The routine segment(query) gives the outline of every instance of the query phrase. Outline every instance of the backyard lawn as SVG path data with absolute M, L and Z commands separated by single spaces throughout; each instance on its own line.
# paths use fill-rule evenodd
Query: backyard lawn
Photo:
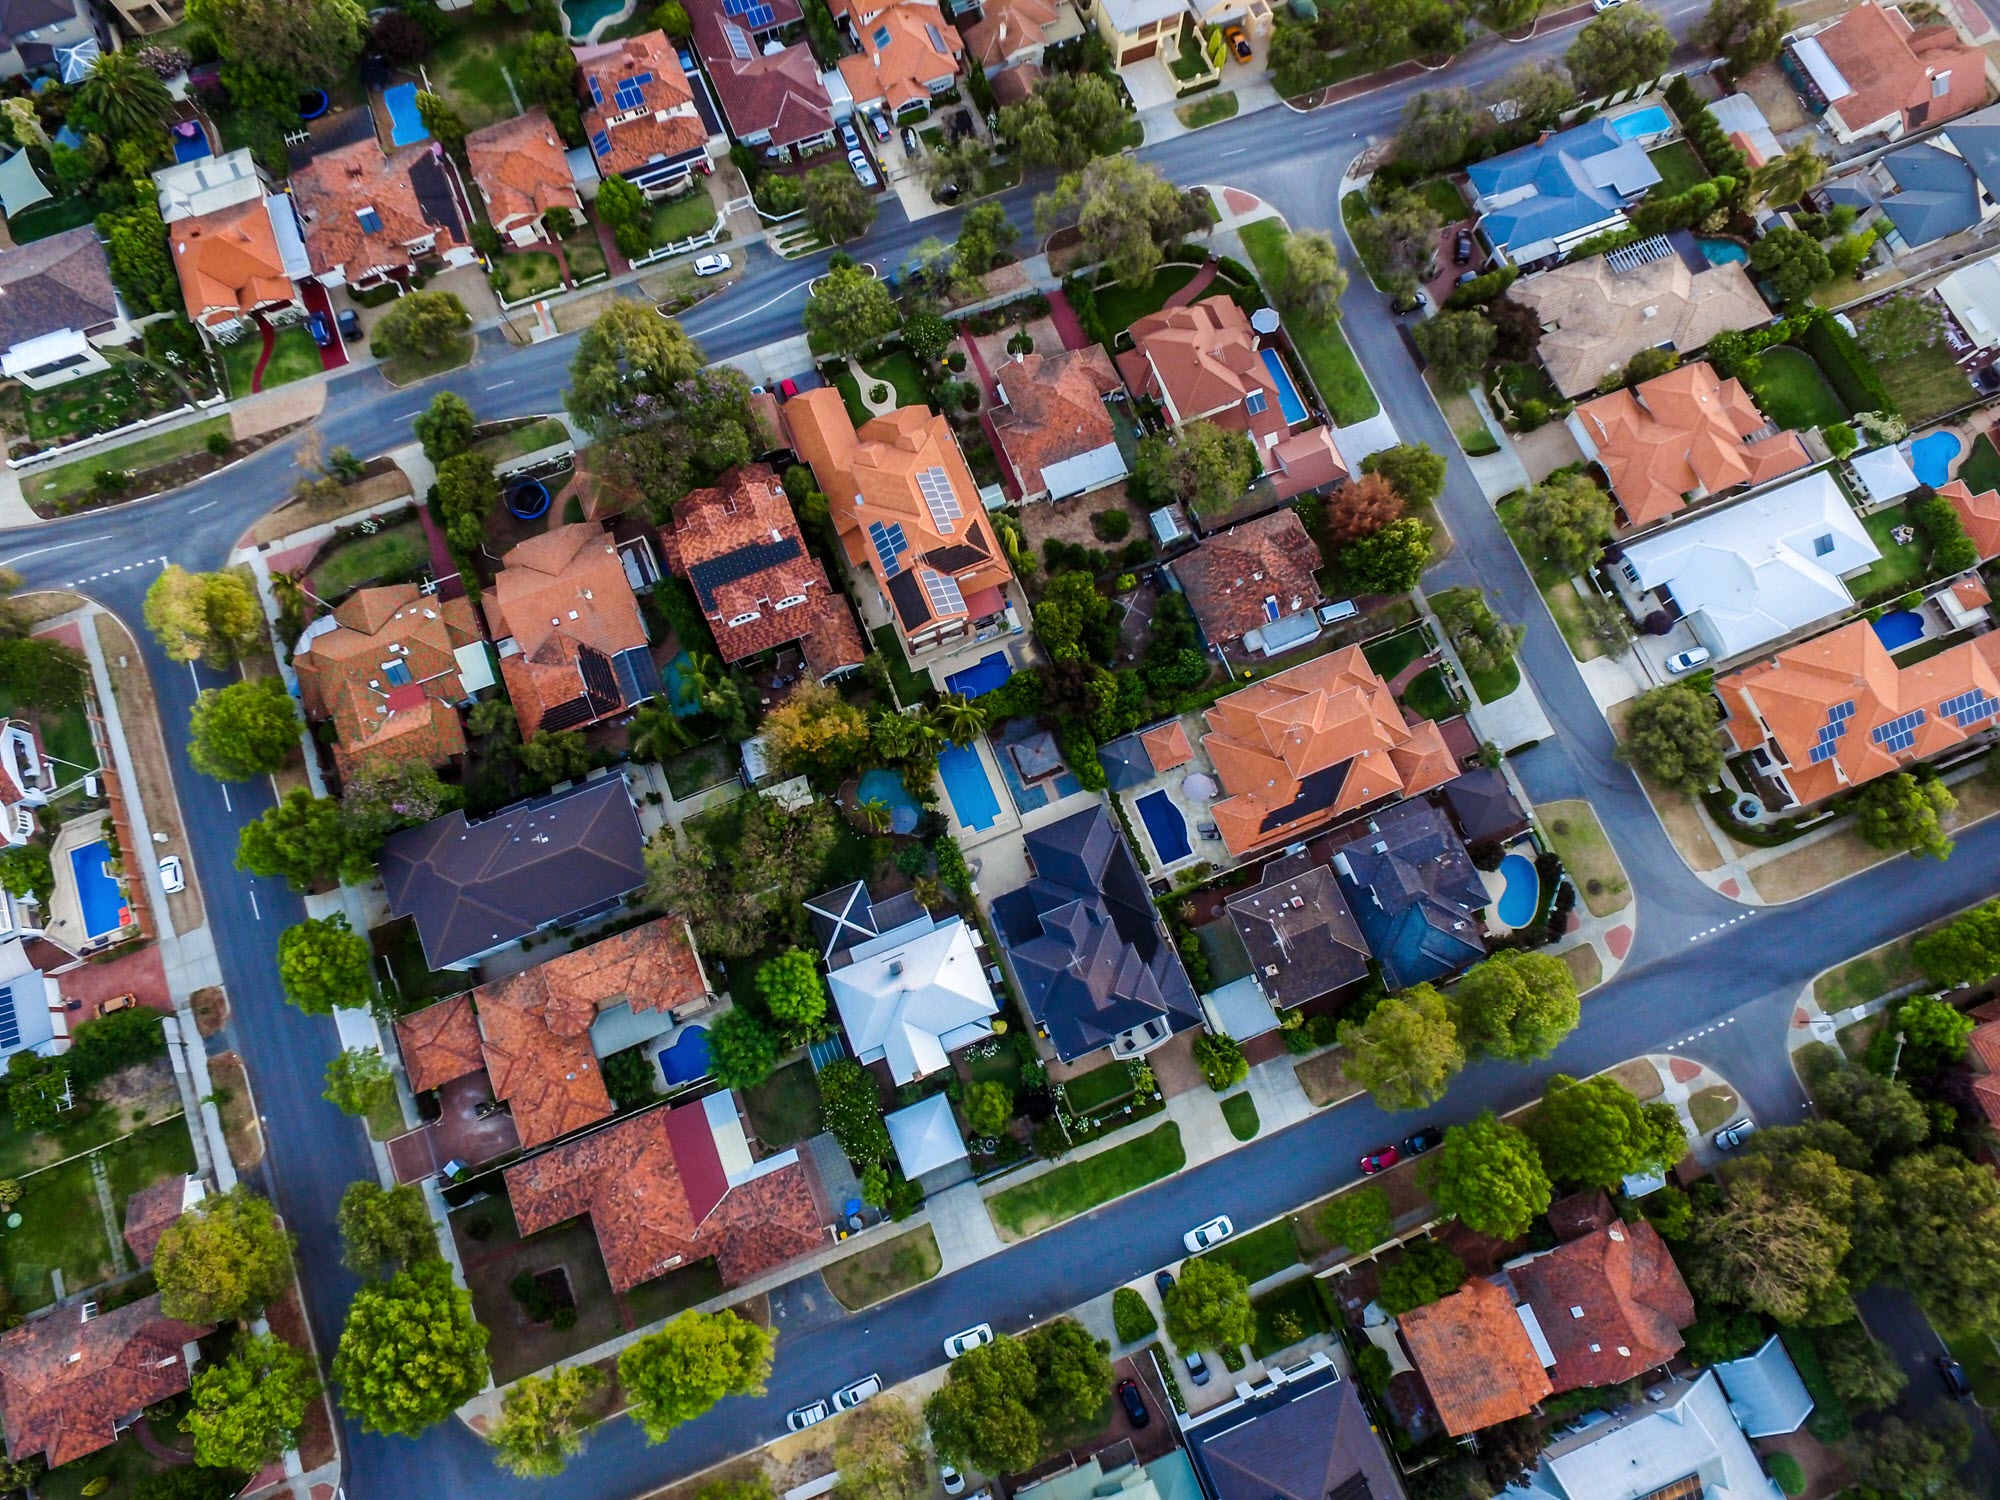
M 1299 1262 L 1299 1248 L 1289 1219 L 1281 1218 L 1249 1233 L 1236 1235 L 1202 1257 L 1230 1265 L 1252 1285 Z
M 1118 336 L 1139 319 L 1161 310 L 1170 296 L 1192 281 L 1199 270 L 1199 266 L 1169 265 L 1158 270 L 1149 282 L 1121 282 L 1098 287 L 1095 292 L 1097 309 L 1108 338 L 1115 344 Z
M 651 234 L 653 247 L 658 248 L 707 233 L 715 224 L 717 212 L 714 202 L 704 187 L 697 185 L 694 191 L 662 201 L 654 207 Z
M 475 130 L 519 114 L 521 109 L 507 83 L 507 65 L 526 35 L 525 28 L 492 18 L 459 24 L 436 48 L 425 67 L 436 90 L 455 108 L 469 129 Z
M 335 604 L 361 585 L 383 580 L 398 579 L 424 567 L 429 561 L 429 546 L 420 521 L 413 516 L 369 535 L 357 535 L 338 542 L 320 554 L 308 575 L 308 586 L 319 599 Z
M 502 301 L 512 305 L 560 288 L 563 284 L 560 263 L 552 252 L 544 250 L 524 250 L 504 253 L 495 259 L 492 276 L 496 293 Z
M 2000 489 L 2000 454 L 1988 433 L 1981 433 L 1975 440 L 1956 477 L 1963 481 L 1974 494 Z
M 1336 427 L 1368 420 L 1380 411 L 1380 404 L 1336 320 L 1317 327 L 1295 319 L 1286 329 Z M 1275 217 L 1244 226 L 1239 232 L 1247 254 L 1266 285 L 1274 285 L 1283 271 L 1283 247 L 1287 231 Z
M 1177 106 L 1176 113 L 1182 124 L 1191 130 L 1201 128 L 1235 117 L 1239 108 L 1238 98 L 1232 91 L 1209 94 L 1193 103 Z
M 916 672 L 909 666 L 893 623 L 875 629 L 872 638 L 877 652 L 882 655 L 887 666 L 895 696 L 903 707 L 911 707 L 924 700 L 934 689 L 929 674 Z
M 766 1147 L 775 1150 L 816 1135 L 822 1128 L 819 1093 L 811 1060 L 802 1058 L 776 1071 L 764 1082 L 742 1092 L 755 1137 Z
M 1976 394 L 1966 374 L 1957 364 L 1949 345 L 1940 339 L 1939 343 L 1898 360 L 1878 362 L 1880 376 L 1913 430 L 1933 418 L 1968 404 Z
M 1301 1277 L 1255 1300 L 1252 1305 L 1257 1318 L 1252 1343 L 1253 1352 L 1260 1358 L 1267 1358 L 1294 1343 L 1328 1329 L 1324 1308 L 1313 1277 Z M 1297 1325 L 1298 1338 L 1285 1336 L 1291 1331 L 1280 1332 L 1276 1325 L 1279 1319 L 1287 1316 Z
M 546 447 L 551 447 L 569 440 L 569 430 L 559 418 L 547 417 L 473 443 L 473 451 L 482 454 L 498 465 Z
M 270 360 L 258 390 L 267 390 L 321 372 L 323 367 L 318 346 L 304 326 L 292 325 L 277 331 Z M 254 330 L 233 344 L 222 346 L 221 353 L 232 396 L 239 398 L 252 393 L 252 381 L 262 350 L 261 336 Z
M 1906 506 L 1900 504 L 1862 516 L 1862 523 L 1882 554 L 1882 558 L 1862 573 L 1848 580 L 1850 590 L 1858 602 L 1899 596 L 1920 584 L 1926 573 L 1927 549 L 1920 532 L 1912 542 L 1897 542 L 1892 534 L 1896 527 L 1909 524 Z
M 1538 809 L 1542 827 L 1593 915 L 1605 917 L 1623 908 L 1630 900 L 1623 868 L 1614 849 L 1609 844 L 1588 801 L 1566 800 L 1542 804 Z
M 97 1285 L 111 1274 L 112 1264 L 89 1161 L 78 1158 L 21 1179 L 22 1195 L 14 1210 L 23 1219 L 19 1228 L 0 1230 L 0 1271 L 18 1307 L 26 1313 L 57 1300 L 51 1274 L 60 1270 L 66 1293 Z
M 50 237 L 90 222 L 109 206 L 88 195 L 54 197 L 8 217 L 7 228 L 13 242 L 17 245 Z
M 1813 358 L 1800 350 L 1781 345 L 1768 349 L 1758 356 L 1755 372 L 1739 376 L 1764 414 L 1782 428 L 1799 431 L 1843 422 L 1849 414 Z
M 1182 1169 L 1187 1162 L 1177 1123 L 1167 1123 L 1144 1135 L 1086 1159 L 1062 1165 L 1036 1179 L 995 1195 L 987 1204 L 1004 1239 L 1017 1240 L 1120 1197 Z
M 133 1134 L 105 1149 L 102 1157 L 116 1212 L 122 1224 L 126 1202 L 134 1193 L 173 1175 L 193 1173 L 197 1164 L 185 1117 L 178 1114 Z
M 1449 224 L 1465 218 L 1468 210 L 1464 197 L 1460 190 L 1445 177 L 1436 177 L 1417 184 L 1414 191 Z
M 924 1226 L 881 1242 L 826 1267 L 822 1273 L 829 1290 L 850 1311 L 856 1311 L 892 1297 L 934 1277 L 941 1267 L 941 1255 L 930 1227 Z
M 1709 177 L 1690 142 L 1681 139 L 1646 153 L 1662 178 L 1657 191 L 1666 196 L 1677 196 Z
M 58 775 L 59 782 L 68 783 L 85 771 L 97 769 L 98 759 L 86 716 L 81 707 L 61 708 L 27 702 L 12 686 L 0 685 L 0 717 L 20 717 L 32 712 L 44 752 L 62 765 Z M 0 1139 L 10 1127 L 6 1118 L 0 1118 Z

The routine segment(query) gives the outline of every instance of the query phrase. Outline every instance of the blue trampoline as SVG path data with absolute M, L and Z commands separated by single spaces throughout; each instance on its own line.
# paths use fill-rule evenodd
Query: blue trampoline
M 417 88 L 414 82 L 407 82 L 384 89 L 382 98 L 391 120 L 391 144 L 398 148 L 414 144 L 429 138 L 429 132 L 423 123 L 417 102 Z
M 920 809 L 899 774 L 882 768 L 875 768 L 863 774 L 860 779 L 857 794 L 858 803 L 863 806 L 876 801 L 882 802 L 890 811 L 890 831 L 906 836 L 915 832 L 920 815 Z
M 1003 686 L 1013 675 L 1012 665 L 1005 652 L 995 652 L 985 657 L 970 667 L 948 675 L 946 679 L 947 691 L 963 695 L 968 698 L 978 698 Z
M 551 497 L 545 485 L 539 480 L 529 478 L 516 483 L 510 490 L 507 503 L 511 513 L 516 517 L 523 520 L 537 519 L 546 513 L 550 507 Z
M 1156 790 L 1137 799 L 1136 806 L 1162 864 L 1169 865 L 1191 853 L 1185 817 L 1164 790 Z
M 708 1077 L 710 1067 L 708 1046 L 704 1026 L 694 1024 L 684 1028 L 670 1045 L 659 1052 L 658 1061 L 664 1081 L 672 1087 Z

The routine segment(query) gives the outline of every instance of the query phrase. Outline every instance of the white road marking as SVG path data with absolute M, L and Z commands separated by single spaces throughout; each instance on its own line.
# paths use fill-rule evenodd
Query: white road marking
M 99 573 L 65 581 L 62 587 L 73 588 L 135 569 L 155 565 L 165 566 L 169 560 L 164 556 L 143 559 L 138 562 L 104 570 Z
M 1665 1050 L 1670 1051 L 1693 1042 L 1699 1038 L 1710 1034 L 1734 1023 L 1738 1017 L 1730 1016 L 1714 1024 L 1691 1033 L 1673 1042 L 1666 1044 Z
M 1702 931 L 1689 936 L 1688 941 L 1692 943 L 1702 938 L 1722 931 L 1755 915 L 1755 910 L 1746 910 L 1738 915 Z
M 0 559 L 0 567 L 8 567 L 15 563 L 37 556 L 103 541 L 109 539 L 110 534 L 101 534 L 97 536 L 76 541 L 39 548 L 16 554 L 4 559 Z
M 509 386 L 517 382 L 512 379 L 488 385 L 484 388 L 489 391 L 496 390 Z
M 225 805 L 225 809 L 233 813 L 233 804 L 230 797 L 227 784 L 219 781 L 217 784 L 220 788 Z
M 1238 148 L 1220 153 L 1218 154 L 1224 158 L 1240 154 L 1244 154 L 1249 148 Z
M 394 420 L 403 421 L 411 420 L 422 414 L 424 409 L 420 408 L 400 415 Z
M 787 299 L 799 290 L 808 286 L 818 278 L 806 278 L 755 307 L 749 309 L 732 319 L 706 327 L 703 331 L 707 333 L 717 332 L 754 315 L 769 307 Z
M 257 920 L 261 921 L 261 911 L 258 905 L 255 895 L 254 888 L 250 888 L 248 893 L 253 912 Z
M 198 513 L 219 504 L 219 501 L 210 501 L 190 509 L 189 514 Z

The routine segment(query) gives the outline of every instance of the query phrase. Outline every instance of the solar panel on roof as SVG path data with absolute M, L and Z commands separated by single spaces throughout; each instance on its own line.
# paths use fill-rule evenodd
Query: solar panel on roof
M 1842 722 L 1853 715 L 1855 708 L 1854 700 L 1847 700 L 1832 707 L 1828 712 L 1829 722 Z
M 1952 718 L 1961 729 L 1969 728 L 1973 724 L 1992 717 L 2000 710 L 2000 699 L 1996 699 L 1979 687 L 1945 700 L 1939 707 L 1939 715 Z
M 1823 742 L 1814 746 L 1809 753 L 1809 762 L 1816 764 L 1832 758 L 1837 752 L 1837 746 L 1831 742 Z
M 895 576 L 901 569 L 900 555 L 908 549 L 907 539 L 899 523 L 886 523 L 875 521 L 870 523 L 869 535 L 884 569 L 884 578 Z
M 940 534 L 951 535 L 955 530 L 955 523 L 963 516 L 963 510 L 955 494 L 946 470 L 940 466 L 934 466 L 919 473 L 917 482 Z
M 1831 744 L 1844 736 L 1847 727 L 1844 720 L 1822 726 L 1818 732 L 1816 744 Z
M 874 47 L 879 51 L 886 49 L 890 43 L 890 31 L 885 27 L 877 27 L 873 34 Z
M 594 104 L 601 108 L 604 102 L 599 80 L 594 76 L 589 76 L 588 85 Z
M 956 580 L 952 577 L 923 569 L 921 576 L 925 591 L 935 613 L 939 615 L 964 613 L 965 605 L 961 591 Z
M 1875 743 L 1889 749 L 1906 748 L 1914 739 L 1914 730 L 1925 722 L 1926 714 L 1923 709 L 1913 709 L 1871 731 L 1871 740 Z M 1902 744 L 1891 746 L 1891 740 L 1900 740 Z
M 19 1047 L 21 1039 L 18 1018 L 12 1002 L 11 990 L 0 989 L 0 1049 L 13 1049 Z
M 741 28 L 730 22 L 724 22 L 723 28 L 726 39 L 734 56 L 740 60 L 749 61 L 754 55 L 748 38 Z
M 650 70 L 635 75 L 632 81 L 636 85 L 642 88 L 652 83 L 656 77 Z
M 925 28 L 932 46 L 941 55 L 949 55 L 949 51 L 937 26 L 926 22 Z
M 596 155 L 602 157 L 609 156 L 609 140 L 607 131 L 600 130 L 594 133 L 591 138 L 591 146 Z
M 723 11 L 726 16 L 738 16 L 744 13 L 749 7 L 751 0 L 724 0 Z
M 664 694 L 664 685 L 659 669 L 648 648 L 636 647 L 617 652 L 611 659 L 622 701 L 629 707 Z
M 558 730 L 572 728 L 589 722 L 596 717 L 585 697 L 578 697 L 553 706 L 543 714 L 538 727 L 542 730 Z
M 624 111 L 639 108 L 644 102 L 643 92 L 636 78 L 620 79 L 615 87 L 615 98 L 617 110 Z
M 773 6 L 759 3 L 751 6 L 745 15 L 748 23 L 753 29 L 762 29 L 775 25 L 775 10 Z

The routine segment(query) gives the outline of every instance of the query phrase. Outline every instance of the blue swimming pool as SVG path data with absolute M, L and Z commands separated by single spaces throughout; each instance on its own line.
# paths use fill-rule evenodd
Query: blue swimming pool
M 1735 241 L 1726 239 L 1697 237 L 1695 242 L 1710 265 L 1722 265 L 1748 261 L 1748 249 Z
M 890 808 L 892 832 L 907 835 L 915 831 L 920 814 L 919 806 L 906 787 L 900 774 L 877 767 L 864 773 L 859 782 L 857 797 L 861 806 L 879 800 Z
M 1892 652 L 1922 639 L 1924 627 L 1922 615 L 1910 610 L 1894 610 L 1873 621 L 1873 628 L 1884 648 Z
M 588 40 L 592 29 L 601 21 L 624 14 L 630 7 L 629 0 L 565 0 L 563 10 L 567 19 L 570 37 L 574 40 Z
M 1539 899 L 1539 879 L 1534 861 L 1521 854 L 1509 853 L 1502 861 L 1498 871 L 1506 884 L 1497 905 L 1498 919 L 1510 928 L 1520 928 L 1534 919 Z
M 1611 122 L 1612 128 L 1621 139 L 1629 142 L 1669 132 L 1673 127 L 1672 119 L 1663 107 L 1656 105 L 1618 117 Z
M 173 130 L 173 144 L 176 163 L 184 163 L 205 158 L 212 154 L 208 138 L 199 125 L 194 122 L 183 122 Z
M 1946 483 L 1950 477 L 1950 464 L 1962 451 L 1961 441 L 1953 432 L 1938 430 L 1910 440 L 1909 447 L 1911 468 L 1921 483 L 1934 489 Z
M 978 831 L 991 827 L 997 820 L 1000 810 L 999 802 L 975 748 L 971 746 L 947 745 L 939 757 L 938 768 L 957 819 L 967 829 Z
M 110 848 L 103 839 L 72 850 L 70 856 L 87 937 L 95 939 L 117 931 L 129 922 L 129 910 L 120 881 L 109 869 Z
M 1277 388 L 1281 411 L 1288 424 L 1298 424 L 1306 419 L 1306 409 L 1277 350 L 1266 348 L 1261 351 L 1261 356 Z
M 429 133 L 423 124 L 417 102 L 417 85 L 411 81 L 387 88 L 383 92 L 383 102 L 391 118 L 391 144 L 399 148 L 420 142 L 428 138 Z
M 1192 852 L 1185 818 L 1165 791 L 1157 790 L 1137 799 L 1136 806 L 1163 865 L 1170 864 Z
M 975 699 L 1002 686 L 1012 677 L 1012 666 L 1005 652 L 997 652 L 987 655 L 971 667 L 946 675 L 946 690 Z
M 658 1053 L 658 1061 L 665 1082 L 669 1085 L 678 1085 L 702 1079 L 709 1074 L 709 1053 L 704 1026 L 697 1024 L 684 1028 L 670 1045 Z

